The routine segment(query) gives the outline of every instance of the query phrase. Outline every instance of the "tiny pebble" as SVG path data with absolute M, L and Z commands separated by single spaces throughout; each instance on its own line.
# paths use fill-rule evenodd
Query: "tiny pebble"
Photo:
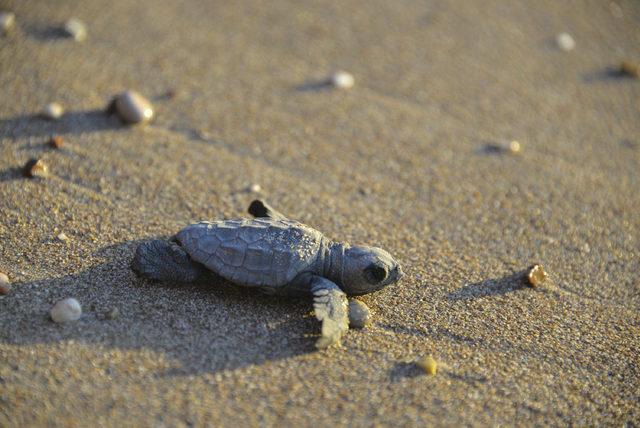
M 637 64 L 630 61 L 623 61 L 620 65 L 619 70 L 621 74 L 631 77 L 636 78 L 640 78 L 640 65 Z
M 347 72 L 343 71 L 338 71 L 332 75 L 330 81 L 333 86 L 337 88 L 344 89 L 348 89 L 354 86 L 355 80 L 353 75 Z
M 519 153 L 521 150 L 521 146 L 519 142 L 515 140 L 514 140 L 509 143 L 509 151 L 511 151 L 513 153 Z
M 106 314 L 106 318 L 110 320 L 114 320 L 116 319 L 120 316 L 120 312 L 118 308 L 113 308 Z
M 557 43 L 560 48 L 565 51 L 569 51 L 574 49 L 575 47 L 575 41 L 571 35 L 567 33 L 562 33 L 558 35 L 557 34 L 556 41 Z
M 366 304 L 359 300 L 355 299 L 349 299 L 349 326 L 352 328 L 363 328 L 371 322 L 371 314 L 370 310 Z
M 543 269 L 542 265 L 538 264 L 534 264 L 528 269 L 527 278 L 529 285 L 534 288 L 541 284 L 545 281 L 547 277 L 547 273 Z
M 42 159 L 38 159 L 32 158 L 25 165 L 23 171 L 24 175 L 31 178 L 35 178 L 37 177 L 44 178 L 48 177 L 49 173 L 48 167 Z
M 0 272 L 0 294 L 2 295 L 6 295 L 10 292 L 12 287 L 10 283 L 9 277 L 4 273 Z
M 62 137 L 58 135 L 54 136 L 52 136 L 49 141 L 49 146 L 53 148 L 59 149 L 63 147 L 64 141 Z
M 430 355 L 427 356 L 419 359 L 416 363 L 416 365 L 426 372 L 427 374 L 431 375 L 435 375 L 437 372 L 437 363 L 435 359 Z
M 152 105 L 148 100 L 138 93 L 132 90 L 128 90 L 116 96 L 114 100 L 114 106 L 117 113 L 124 122 L 132 124 L 146 122 L 152 119 L 154 113 Z
M 4 35 L 8 34 L 13 28 L 15 24 L 15 14 L 11 12 L 0 12 L 0 34 Z
M 42 112 L 42 117 L 49 120 L 57 120 L 61 118 L 64 113 L 64 108 L 59 103 L 53 102 L 46 105 Z
M 358 188 L 358 193 L 362 196 L 367 196 L 371 195 L 372 192 L 370 188 L 363 187 L 359 187 L 361 188 Z
M 65 35 L 72 38 L 76 41 L 80 42 L 86 39 L 87 34 L 86 25 L 81 21 L 75 18 L 70 18 L 64 25 L 64 29 Z
M 254 193 L 260 193 L 262 190 L 261 186 L 258 184 L 254 183 L 249 186 L 248 191 Z
M 65 242 L 65 243 L 69 241 L 69 239 L 67 235 L 63 232 L 61 232 L 55 237 L 61 242 Z
M 53 321 L 57 323 L 61 323 L 78 320 L 82 314 L 82 310 L 80 304 L 76 299 L 72 298 L 67 298 L 56 303 L 51 310 L 50 314 Z

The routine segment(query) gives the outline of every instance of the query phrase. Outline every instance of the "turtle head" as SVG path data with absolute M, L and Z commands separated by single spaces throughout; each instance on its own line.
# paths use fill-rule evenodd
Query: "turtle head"
M 344 249 L 343 259 L 342 282 L 341 287 L 348 295 L 356 295 L 365 294 L 379 290 L 386 286 L 395 283 L 404 276 L 400 266 L 389 253 L 382 249 L 374 247 L 359 246 L 355 246 Z

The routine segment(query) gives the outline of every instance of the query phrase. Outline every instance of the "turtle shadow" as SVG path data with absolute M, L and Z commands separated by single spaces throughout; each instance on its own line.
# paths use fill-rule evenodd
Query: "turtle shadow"
M 14 139 L 36 137 L 49 137 L 53 135 L 60 135 L 90 133 L 123 128 L 126 126 L 116 117 L 110 114 L 104 109 L 94 109 L 96 110 L 74 111 L 65 112 L 61 118 L 57 120 L 48 120 L 37 114 L 26 114 L 0 119 L 0 138 L 5 138 Z
M 159 372 L 156 376 L 170 376 L 217 372 L 284 359 L 314 351 L 314 339 L 307 336 L 319 328 L 311 317 L 305 317 L 311 306 L 304 300 L 284 299 L 237 287 L 213 275 L 195 284 L 156 284 L 137 278 L 128 267 L 135 248 L 142 241 L 129 241 L 100 249 L 93 255 L 104 261 L 81 272 L 33 281 L 15 283 L 11 293 L 0 300 L 0 343 L 19 346 L 46 345 L 72 341 L 99 349 L 106 348 L 125 350 L 151 351 L 172 362 L 170 369 Z M 55 302 L 66 297 L 75 297 L 83 306 L 83 314 L 79 321 L 65 324 L 54 324 L 49 317 L 49 310 Z M 114 308 L 120 314 L 114 317 Z
M 527 284 L 526 279 L 527 270 L 523 270 L 499 278 L 495 278 L 469 284 L 465 284 L 457 290 L 447 295 L 448 300 L 452 301 L 467 300 L 485 297 L 496 296 L 502 295 L 524 289 L 530 289 Z

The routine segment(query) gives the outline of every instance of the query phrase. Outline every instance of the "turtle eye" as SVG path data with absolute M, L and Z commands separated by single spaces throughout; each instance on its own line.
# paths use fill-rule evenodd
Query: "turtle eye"
M 370 264 L 364 271 L 364 276 L 367 281 L 371 284 L 377 284 L 385 280 L 387 276 L 387 270 L 385 267 L 374 264 Z

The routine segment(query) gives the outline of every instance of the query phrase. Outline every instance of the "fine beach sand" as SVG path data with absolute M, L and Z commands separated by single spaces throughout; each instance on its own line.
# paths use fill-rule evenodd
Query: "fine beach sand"
M 640 81 L 616 76 L 609 71 L 624 59 L 640 61 L 640 3 L 632 0 L 604 1 L 286 1 L 108 1 L 0 1 L 0 8 L 16 13 L 16 29 L 0 42 L 0 269 L 11 277 L 13 291 L 0 299 L 0 426 L 240 426 L 591 425 L 638 426 L 640 417 Z M 261 196 L 279 210 L 324 232 L 329 238 L 384 247 L 401 262 L 407 275 L 395 286 L 361 298 L 375 314 L 372 326 L 347 333 L 340 348 L 317 352 L 313 345 L 320 328 L 307 302 L 270 297 L 224 284 L 158 285 L 138 280 L 128 268 L 134 249 L 141 240 L 170 235 L 194 220 L 242 216 L 254 197 Z M 127 88 L 138 90 L 154 103 L 157 116 L 151 125 L 127 127 L 102 113 L 111 96 Z M 66 296 L 78 298 L 85 312 L 78 322 L 58 326 L 49 319 L 50 306 Z M 517 274 L 535 261 L 544 264 L 550 279 L 537 290 L 522 286 Z M 81 43 L 58 37 L 55 28 L 73 16 L 87 23 L 88 37 Z M 355 87 L 342 92 L 315 84 L 340 68 L 355 75 Z M 23 179 L 20 168 L 31 157 L 42 157 L 52 172 L 48 179 Z M 52 100 L 63 104 L 68 112 L 58 123 L 39 119 L 36 114 Z M 436 376 L 423 375 L 412 362 L 429 353 L 441 364 Z M 519 154 L 487 153 L 482 147 L 515 139 L 523 146 Z M 560 32 L 570 32 L 577 44 L 573 51 L 560 51 L 553 41 Z M 46 143 L 52 133 L 65 138 L 62 150 L 50 149 Z M 245 191 L 254 182 L 263 187 L 260 196 Z M 105 315 L 115 307 L 121 314 L 113 321 Z M 55 239 L 61 231 L 70 238 L 66 244 Z

